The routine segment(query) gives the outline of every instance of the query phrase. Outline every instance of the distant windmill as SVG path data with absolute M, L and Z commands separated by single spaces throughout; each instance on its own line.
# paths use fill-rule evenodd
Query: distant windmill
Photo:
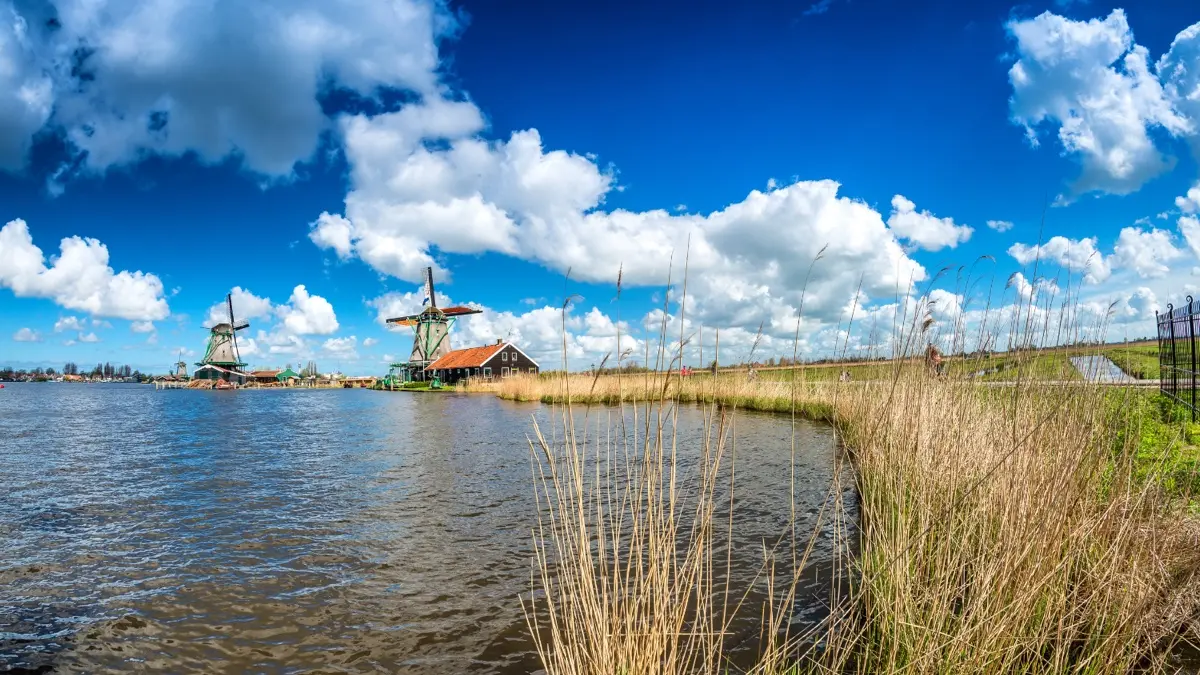
M 182 348 L 177 357 L 177 361 L 175 364 L 175 377 L 181 379 L 188 379 L 187 364 L 182 359 Z
M 418 372 L 440 357 L 450 352 L 449 331 L 458 316 L 482 313 L 480 310 L 464 306 L 456 306 L 443 309 L 437 306 L 431 266 L 425 269 L 425 297 L 422 304 L 428 305 L 419 314 L 387 319 L 387 323 L 405 326 L 412 326 L 414 330 L 414 339 L 408 367 L 411 372 Z
M 195 373 L 196 378 L 231 380 L 229 379 L 244 380 L 246 375 L 240 370 L 247 365 L 241 359 L 237 345 L 236 332 L 250 327 L 248 322 L 236 323 L 234 315 L 231 295 L 227 295 L 226 301 L 228 317 L 228 321 L 219 323 L 211 327 L 209 339 L 203 359 L 195 365 L 199 366 Z

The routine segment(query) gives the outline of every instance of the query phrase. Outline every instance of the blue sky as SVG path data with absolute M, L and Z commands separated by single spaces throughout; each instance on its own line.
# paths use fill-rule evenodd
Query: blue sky
M 568 363 L 581 368 L 619 350 L 635 359 L 655 337 L 673 254 L 676 286 L 668 310 L 678 331 L 680 265 L 691 240 L 685 328 L 689 361 L 699 361 L 699 328 L 722 330 L 723 360 L 790 354 L 802 300 L 801 352 L 809 357 L 884 349 L 896 315 L 929 314 L 937 341 L 1004 345 L 1017 303 L 1034 302 L 1033 316 L 1051 321 L 1066 299 L 1081 333 L 1113 340 L 1152 334 L 1153 311 L 1197 290 L 1200 194 L 1200 7 L 1185 2 L 895 3 L 876 0 L 738 3 L 389 2 L 364 5 L 348 0 L 241 3 L 0 0 L 0 93 L 0 125 L 0 365 L 118 362 L 163 371 L 182 349 L 193 362 L 203 346 L 210 309 L 231 289 L 252 326 L 243 344 L 247 362 L 267 367 L 314 360 L 325 370 L 376 372 L 409 349 L 409 335 L 386 331 L 381 318 L 420 306 L 419 270 L 434 265 L 447 298 L 486 308 L 457 326 L 456 345 L 511 338 L 549 367 L 561 361 L 564 297 L 577 295 L 566 317 Z M 957 271 L 988 255 L 971 269 L 982 281 L 967 288 Z M 622 300 L 614 302 L 617 269 L 624 269 Z M 823 245 L 827 250 L 804 285 L 810 262 Z

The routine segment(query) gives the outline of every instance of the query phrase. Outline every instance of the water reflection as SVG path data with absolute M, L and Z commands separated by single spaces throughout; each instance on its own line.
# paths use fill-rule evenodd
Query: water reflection
M 1106 356 L 1100 355 L 1080 356 L 1070 357 L 1071 364 L 1081 373 L 1085 380 L 1092 382 L 1136 382 L 1135 378 L 1128 375 L 1116 364 Z
M 535 415 L 550 433 L 561 433 L 551 412 L 542 406 L 504 402 L 485 396 L 391 394 L 363 391 L 156 392 L 149 387 L 45 385 L 10 386 L 0 397 L 0 439 L 5 439 L 4 493 L 0 498 L 0 667 L 83 672 L 134 668 L 186 673 L 294 670 L 523 673 L 538 669 L 517 596 L 529 591 L 530 533 L 536 519 L 527 435 Z M 787 528 L 791 423 L 781 417 L 744 413 L 737 417 L 738 487 L 735 546 L 748 559 L 735 573 L 752 576 L 763 544 Z M 801 423 L 798 429 L 798 485 L 804 521 L 811 524 L 829 485 L 835 450 L 831 430 Z M 697 408 L 680 410 L 681 443 L 697 444 L 702 420 Z M 818 595 L 824 580 L 811 576 L 805 583 Z M 828 566 L 827 540 L 815 557 Z M 592 423 L 606 423 L 608 413 L 593 412 Z

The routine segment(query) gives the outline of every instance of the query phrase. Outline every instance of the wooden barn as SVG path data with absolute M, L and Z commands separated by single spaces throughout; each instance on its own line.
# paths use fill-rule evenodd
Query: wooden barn
M 498 340 L 495 344 L 451 351 L 438 358 L 425 368 L 426 377 L 438 377 L 443 383 L 450 384 L 467 378 L 484 379 L 503 378 L 518 374 L 538 374 L 539 364 L 513 344 Z

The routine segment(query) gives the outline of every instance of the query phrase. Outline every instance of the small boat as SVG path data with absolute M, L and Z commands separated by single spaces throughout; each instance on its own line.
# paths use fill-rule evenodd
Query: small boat
M 4 389 L 5 387 L 5 385 L 1 383 L 0 384 L 0 389 Z
M 218 381 L 214 387 L 214 389 L 219 390 L 231 390 L 235 389 L 235 385 L 226 381 Z

